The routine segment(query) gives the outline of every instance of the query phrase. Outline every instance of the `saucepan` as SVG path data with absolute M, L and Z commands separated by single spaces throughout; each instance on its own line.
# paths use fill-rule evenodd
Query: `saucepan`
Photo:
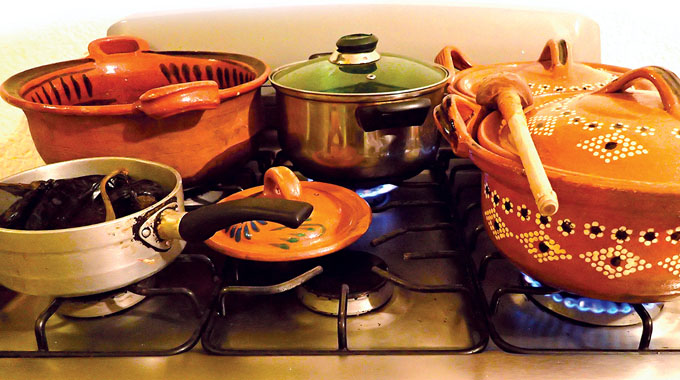
M 438 153 L 440 138 L 432 121 L 432 107 L 440 102 L 444 94 L 444 89 L 451 77 L 447 69 L 437 64 L 426 63 L 404 56 L 376 51 L 378 38 L 371 34 L 356 34 L 341 37 L 336 43 L 337 49 L 333 54 L 325 54 L 309 60 L 290 64 L 276 69 L 269 77 L 276 91 L 281 117 L 278 133 L 282 150 L 301 173 L 310 178 L 333 183 L 368 186 L 402 180 L 416 175 L 432 163 Z
M 309 203 L 293 200 L 265 198 L 251 198 L 231 201 L 203 207 L 188 213 L 184 211 L 182 179 L 178 171 L 164 164 L 132 158 L 100 157 L 68 161 L 39 167 L 2 179 L 2 183 L 28 183 L 50 179 L 71 178 L 95 174 L 104 175 L 125 167 L 131 178 L 151 180 L 159 184 L 169 194 L 153 204 L 135 213 L 105 222 L 78 227 L 49 230 L 25 230 L 0 228 L 0 285 L 24 294 L 72 297 L 100 293 L 118 289 L 146 278 L 163 269 L 179 255 L 188 241 L 202 241 L 209 238 L 217 231 L 238 223 L 253 220 L 279 222 L 290 228 L 296 228 L 309 217 L 313 208 Z M 0 191 L 0 213 L 9 208 L 18 198 L 7 192 Z

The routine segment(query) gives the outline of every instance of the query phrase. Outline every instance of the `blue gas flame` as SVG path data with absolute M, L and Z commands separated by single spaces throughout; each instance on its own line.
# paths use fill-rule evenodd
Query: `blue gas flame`
M 624 315 L 629 314 L 634 311 L 633 307 L 627 303 L 623 303 L 608 301 L 594 299 L 582 297 L 573 297 L 564 293 L 555 293 L 550 295 L 553 301 L 560 303 L 571 309 L 576 309 L 582 312 L 588 312 L 596 314 L 606 313 L 612 315 Z M 523 274 L 524 280 L 532 287 L 542 287 L 541 283 L 537 281 L 525 274 Z M 642 305 L 649 310 L 653 309 L 657 305 L 654 303 L 643 303 Z

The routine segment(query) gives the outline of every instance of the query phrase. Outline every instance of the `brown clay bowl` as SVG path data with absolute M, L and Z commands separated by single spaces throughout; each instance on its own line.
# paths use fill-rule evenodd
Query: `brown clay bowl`
M 678 143 L 680 136 L 680 81 L 673 73 L 657 67 L 646 67 L 628 72 L 597 92 L 575 96 L 554 96 L 541 104 L 525 109 L 530 131 L 551 183 L 560 200 L 560 208 L 554 216 L 541 215 L 537 210 L 520 162 L 498 112 L 487 114 L 477 105 L 458 95 L 449 95 L 435 112 L 438 126 L 458 155 L 469 157 L 482 171 L 482 209 L 485 228 L 497 248 L 521 270 L 544 284 L 584 296 L 620 302 L 656 302 L 670 299 L 680 295 L 680 222 L 677 217 L 680 206 L 680 172 L 677 167 Z M 627 90 L 632 82 L 643 79 L 650 81 L 658 91 Z
M 145 40 L 129 36 L 116 36 L 99 39 L 89 43 L 89 57 L 34 68 L 15 75 L 3 83 L 0 96 L 9 103 L 22 109 L 26 115 L 33 140 L 40 155 L 48 163 L 99 156 L 125 156 L 155 161 L 177 168 L 185 182 L 191 184 L 225 174 L 228 169 L 248 159 L 255 148 L 252 139 L 262 128 L 261 107 L 259 88 L 267 79 L 270 69 L 266 64 L 255 58 L 237 54 L 209 52 L 152 52 Z

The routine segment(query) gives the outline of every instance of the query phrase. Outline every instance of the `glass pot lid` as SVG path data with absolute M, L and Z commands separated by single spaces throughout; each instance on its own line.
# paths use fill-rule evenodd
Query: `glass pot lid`
M 677 157 L 680 152 L 680 80 L 671 72 L 659 67 L 650 66 L 627 72 L 618 79 L 596 92 L 571 96 L 552 96 L 526 110 L 528 127 L 537 150 L 546 169 L 606 180 L 623 181 L 630 183 L 676 184 L 680 181 L 680 169 L 677 164 Z M 512 159 L 518 159 L 512 137 L 498 113 L 492 113 L 485 118 L 478 131 L 479 143 L 489 150 Z M 639 79 L 647 79 L 655 87 L 655 91 L 629 89 Z
M 449 76 L 448 70 L 441 66 L 422 62 L 411 58 L 389 53 L 379 53 L 375 50 L 378 42 L 377 37 L 371 34 L 352 34 L 340 38 L 336 43 L 337 49 L 332 55 L 325 54 L 307 61 L 290 64 L 275 70 L 269 78 L 274 86 L 307 92 L 331 94 L 383 94 L 415 90 L 443 84 Z

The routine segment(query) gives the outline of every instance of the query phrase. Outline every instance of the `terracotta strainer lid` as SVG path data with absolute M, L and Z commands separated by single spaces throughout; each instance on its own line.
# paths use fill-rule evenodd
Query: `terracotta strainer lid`
M 486 65 L 472 65 L 467 58 L 454 47 L 450 46 L 443 49 L 435 60 L 451 70 L 450 64 L 461 71 L 455 74 L 455 79 L 449 88 L 449 92 L 458 93 L 473 99 L 476 95 L 478 86 L 484 78 L 491 74 L 501 72 L 511 72 L 518 75 L 527 82 L 533 96 L 569 93 L 573 94 L 596 90 L 603 87 L 628 69 L 596 63 L 583 63 L 573 62 L 570 46 L 565 40 L 549 40 L 545 46 L 537 61 L 529 62 L 517 62 Z
M 571 175 L 588 176 L 590 180 L 625 181 L 627 187 L 636 182 L 676 185 L 680 182 L 680 168 L 677 158 L 680 154 L 680 81 L 676 75 L 660 67 L 649 66 L 627 72 L 618 79 L 598 91 L 574 96 L 558 95 L 546 98 L 525 110 L 529 129 L 536 148 L 546 169 Z M 508 128 L 497 111 L 488 115 L 481 124 L 477 136 L 480 144 L 491 151 L 518 161 Z M 634 90 L 630 88 L 632 82 L 642 79 L 648 80 L 654 85 L 656 91 Z

